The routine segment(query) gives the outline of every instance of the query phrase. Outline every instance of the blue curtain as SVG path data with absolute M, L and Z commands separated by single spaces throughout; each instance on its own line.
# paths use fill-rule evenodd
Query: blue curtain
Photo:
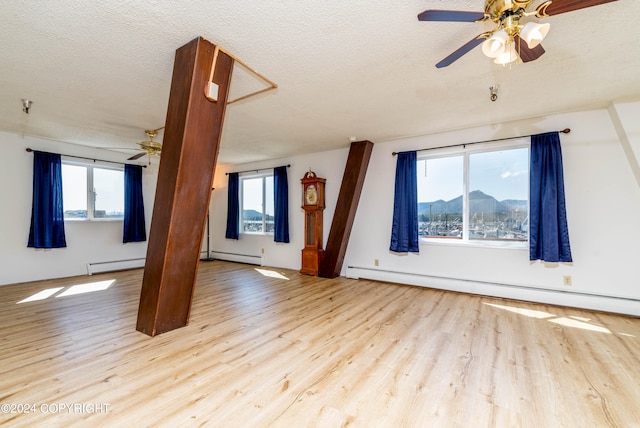
M 33 193 L 32 210 L 28 247 L 39 248 L 59 248 L 66 247 L 63 206 L 61 156 L 58 154 L 34 151 Z
M 549 262 L 572 262 L 566 214 L 561 147 L 558 131 L 536 135 L 531 136 L 530 188 L 530 260 L 541 260 Z
M 274 242 L 290 243 L 289 234 L 288 209 L 288 191 L 287 166 L 281 166 L 274 168 Z
M 418 237 L 417 165 L 416 151 L 398 153 L 397 158 L 395 181 L 394 206 L 393 215 L 390 250 L 394 252 L 419 252 Z
M 132 242 L 139 242 L 146 241 L 146 236 L 145 217 L 142 188 L 142 166 L 125 164 L 124 173 L 124 216 L 123 243 Z
M 239 173 L 228 173 L 228 194 L 227 217 L 227 221 L 225 237 L 229 239 L 239 239 Z

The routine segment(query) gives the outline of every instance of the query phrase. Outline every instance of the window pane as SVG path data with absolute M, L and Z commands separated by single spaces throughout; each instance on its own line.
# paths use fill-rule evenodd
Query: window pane
M 242 179 L 242 231 L 247 232 L 263 232 L 263 218 L 262 195 L 262 177 L 252 178 Z
M 97 168 L 93 168 L 95 206 L 94 207 L 94 218 L 124 218 L 124 172 L 121 170 L 117 170 Z
M 264 177 L 265 183 L 265 225 L 267 233 L 274 233 L 274 180 L 273 176 Z
M 63 203 L 64 218 L 87 218 L 87 168 L 82 166 L 62 164 Z
M 470 239 L 512 240 L 526 241 L 528 237 L 528 148 L 517 149 L 471 154 L 469 160 L 469 223 Z
M 418 208 L 419 236 L 462 238 L 463 220 L 463 156 L 453 156 L 444 158 L 422 159 L 417 162 L 418 188 Z

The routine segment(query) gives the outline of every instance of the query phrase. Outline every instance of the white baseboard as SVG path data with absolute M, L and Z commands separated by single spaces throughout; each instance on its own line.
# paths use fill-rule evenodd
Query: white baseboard
M 88 275 L 99 273 L 116 271 L 139 268 L 144 267 L 146 258 L 137 258 L 139 259 L 134 259 L 111 261 L 95 262 L 87 263 L 87 271 Z
M 132 259 L 112 261 L 95 262 L 87 263 L 87 271 L 88 275 L 99 273 L 117 271 L 130 269 L 141 268 L 145 266 L 146 258 L 138 258 L 136 259 Z M 207 251 L 201 251 L 200 258 L 202 259 L 207 257 Z
M 263 266 L 263 255 L 253 255 L 233 253 L 216 251 L 211 251 L 209 257 L 215 259 L 243 263 L 255 265 Z
M 631 298 L 600 295 L 555 289 L 538 288 L 533 286 L 527 286 L 486 282 L 398 272 L 387 271 L 379 269 L 348 266 L 345 274 L 348 278 L 376 280 L 459 292 L 556 305 L 616 313 L 635 316 L 640 316 L 640 300 Z

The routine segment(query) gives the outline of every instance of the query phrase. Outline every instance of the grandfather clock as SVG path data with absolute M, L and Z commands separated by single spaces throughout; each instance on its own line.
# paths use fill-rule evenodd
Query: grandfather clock
M 305 212 L 305 246 L 302 250 L 302 265 L 300 273 L 318 276 L 319 267 L 324 255 L 323 244 L 323 211 L 325 207 L 324 188 L 326 180 L 318 177 L 310 169 L 301 180 L 302 186 L 302 199 L 303 203 L 302 207 Z

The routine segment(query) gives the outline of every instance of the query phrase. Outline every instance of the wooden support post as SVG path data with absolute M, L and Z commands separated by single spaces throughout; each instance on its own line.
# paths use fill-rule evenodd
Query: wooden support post
M 201 38 L 197 38 L 183 46 L 176 51 L 153 213 L 137 321 L 137 330 L 152 336 L 185 326 L 188 322 L 211 191 L 211 186 L 217 158 L 234 59 L 221 51 L 218 55 L 214 79 L 219 87 L 217 103 L 207 100 L 204 90 L 208 85 L 215 45 Z
M 320 266 L 319 277 L 334 278 L 340 275 L 359 200 L 362 190 L 373 147 L 373 143 L 369 141 L 352 142 L 345 168 L 342 182 L 323 259 Z

